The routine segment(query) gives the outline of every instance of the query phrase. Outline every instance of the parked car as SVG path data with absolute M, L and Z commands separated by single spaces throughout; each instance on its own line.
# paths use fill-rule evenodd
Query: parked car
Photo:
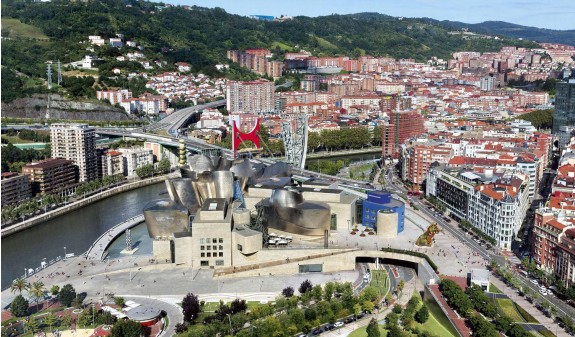
M 340 321 L 338 321 L 334 323 L 334 327 L 336 328 L 340 328 L 340 327 L 344 326 L 344 322 Z
M 530 282 L 536 285 L 538 285 L 538 281 L 534 279 L 531 279 Z

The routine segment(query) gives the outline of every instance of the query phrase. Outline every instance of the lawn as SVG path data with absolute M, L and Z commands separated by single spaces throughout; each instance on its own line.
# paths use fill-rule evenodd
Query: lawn
M 526 322 L 531 323 L 538 323 L 540 322 L 536 319 L 523 308 L 515 304 L 516 309 Z
M 512 300 L 509 299 L 499 298 L 496 300 L 499 308 L 502 314 L 506 315 L 508 317 L 514 322 L 525 322 L 525 320 L 519 313 L 516 309 L 516 308 Z
M 502 291 L 496 287 L 496 286 L 491 283 L 490 283 L 488 291 L 492 293 L 502 293 Z
M 386 270 L 372 270 L 371 273 L 372 276 L 371 280 L 370 285 L 375 287 L 377 289 L 378 293 L 379 296 L 384 297 L 386 296 L 389 290 L 390 285 L 389 278 Z
M 271 48 L 272 50 L 276 48 L 277 47 L 279 47 L 281 50 L 290 52 L 291 50 L 292 52 L 292 47 L 291 47 L 284 43 L 278 41 L 274 41 Z
M 20 144 L 29 143 L 33 143 L 33 141 L 29 140 L 20 139 L 18 136 L 14 136 L 2 135 L 1 138 L 4 139 L 13 144 Z
M 206 302 L 202 308 L 202 311 L 205 312 L 214 312 L 219 308 L 220 302 Z
M 429 324 L 433 324 L 428 322 L 434 319 L 441 327 L 447 331 L 445 334 L 447 336 L 456 336 L 457 334 L 455 327 L 452 326 L 450 321 L 445 315 L 437 303 L 433 299 L 425 302 L 429 310 L 430 316 L 428 321 L 424 325 L 422 328 L 428 329 L 425 325 Z M 438 334 L 433 333 L 436 335 Z
M 357 329 L 352 332 L 347 336 L 351 337 L 367 337 L 367 333 L 366 330 L 367 326 L 364 326 L 364 327 Z M 386 337 L 387 335 L 387 331 L 388 330 L 384 329 L 383 325 L 379 325 L 380 335 L 382 337 Z
M 10 18 L 1 18 L 2 31 L 4 32 L 8 31 L 9 32 L 7 37 L 14 38 L 27 38 L 45 40 L 49 39 L 39 28 L 23 23 L 16 19 Z

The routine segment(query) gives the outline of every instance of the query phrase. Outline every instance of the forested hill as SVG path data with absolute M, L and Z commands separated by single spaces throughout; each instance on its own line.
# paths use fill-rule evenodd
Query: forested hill
M 413 58 L 422 61 L 432 56 L 448 58 L 452 52 L 461 50 L 494 51 L 505 45 L 535 46 L 531 42 L 501 39 L 466 39 L 448 34 L 447 28 L 416 19 L 400 19 L 372 13 L 364 13 L 356 15 L 333 15 L 313 18 L 301 16 L 284 22 L 265 22 L 227 13 L 221 8 L 209 9 L 193 6 L 188 9 L 181 7 L 165 7 L 162 3 L 128 0 L 104 0 L 35 2 L 18 0 L 3 0 L 1 4 L 3 25 L 2 65 L 25 75 L 41 78 L 45 77 L 45 62 L 49 60 L 59 60 L 65 63 L 82 59 L 90 46 L 86 41 L 89 35 L 99 35 L 107 39 L 119 33 L 145 47 L 146 58 L 150 60 L 166 60 L 168 65 L 178 61 L 191 62 L 194 71 L 214 72 L 213 64 L 226 62 L 226 50 L 236 48 L 270 48 L 280 60 L 283 52 L 304 49 L 316 55 L 341 55 L 358 56 L 363 54 L 401 58 Z M 121 54 L 117 48 L 106 47 L 96 48 L 95 53 L 107 60 Z M 13 25 L 11 29 L 4 29 L 9 21 Z
M 430 20 L 434 23 L 450 29 L 458 29 L 467 28 L 471 31 L 479 33 L 501 36 L 506 36 L 512 38 L 521 38 L 539 42 L 560 43 L 560 44 L 575 45 L 575 29 L 569 30 L 554 30 L 525 26 L 499 21 L 487 21 L 475 24 L 470 24 L 453 21 L 442 21 Z

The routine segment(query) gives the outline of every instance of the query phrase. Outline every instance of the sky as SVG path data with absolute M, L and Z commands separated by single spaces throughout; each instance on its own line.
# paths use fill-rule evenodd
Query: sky
M 167 0 L 168 3 L 183 5 L 195 5 L 208 8 L 219 7 L 224 8 L 226 12 L 245 16 L 254 14 L 278 16 L 282 15 L 293 16 L 301 15 L 313 17 L 334 14 L 347 14 L 363 12 L 376 12 L 393 16 L 414 17 L 427 17 L 439 20 L 461 21 L 467 23 L 477 23 L 485 21 L 504 21 L 521 25 L 560 30 L 575 29 L 575 0 L 438 0 L 269 0 Z

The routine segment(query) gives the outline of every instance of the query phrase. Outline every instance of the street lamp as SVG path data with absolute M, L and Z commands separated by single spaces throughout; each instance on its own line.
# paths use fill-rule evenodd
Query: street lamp
M 65 246 L 63 247 L 65 252 L 64 259 L 65 260 L 67 255 L 66 252 L 66 247 Z
M 351 220 L 348 219 L 347 221 L 348 223 L 348 231 L 351 231 Z

